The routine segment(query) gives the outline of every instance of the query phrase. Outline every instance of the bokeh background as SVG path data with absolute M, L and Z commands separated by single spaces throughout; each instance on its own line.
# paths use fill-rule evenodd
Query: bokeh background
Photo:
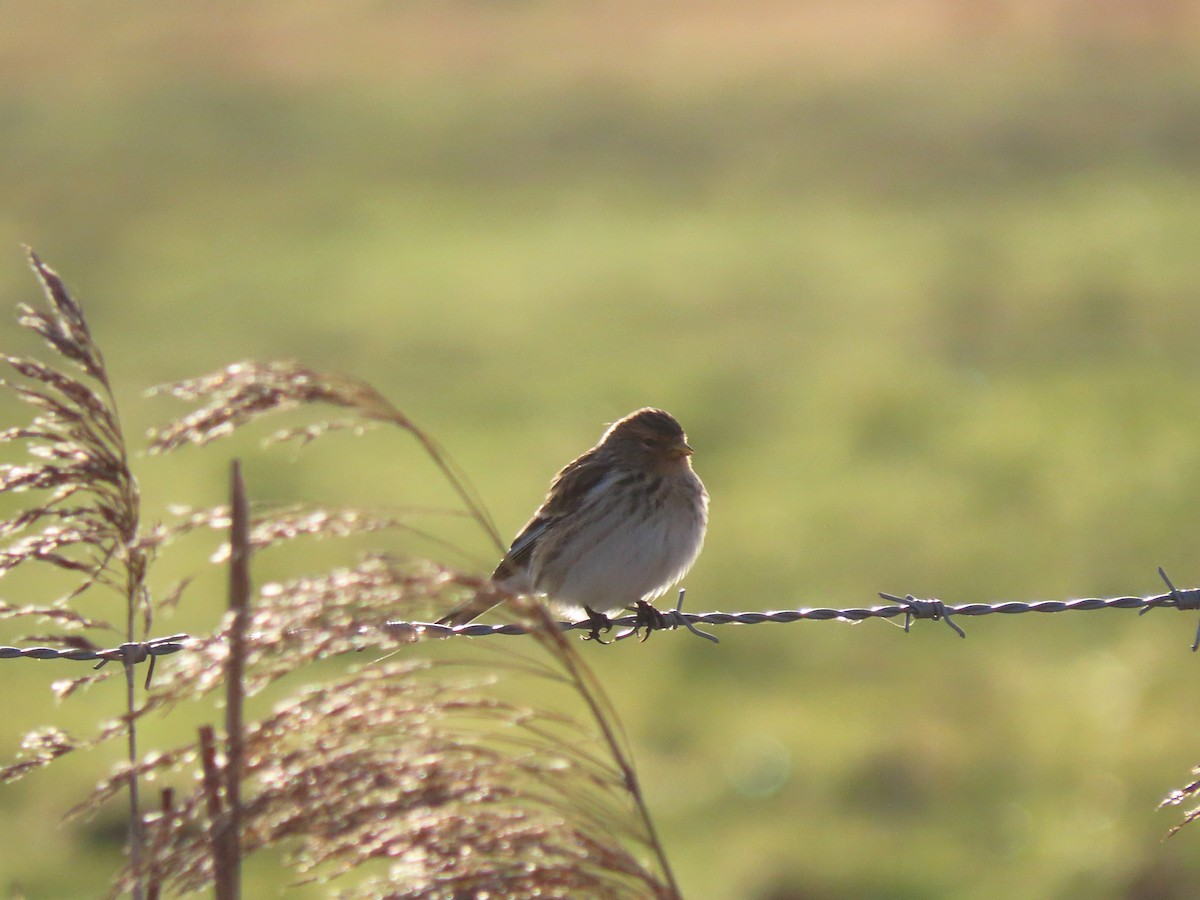
M 1158 564 L 1183 586 L 1200 582 L 1200 369 L 1200 19 L 1184 0 L 834 0 L 687 3 L 261 2 L 58 4 L 0 3 L 0 295 L 9 306 L 38 296 L 18 245 L 32 244 L 81 298 L 108 359 L 131 436 L 180 411 L 143 389 L 243 359 L 290 357 L 369 380 L 451 449 L 507 535 L 523 523 L 556 467 L 592 443 L 606 422 L 647 403 L 670 408 L 688 429 L 713 500 L 709 545 L 687 583 L 692 611 L 874 605 L 879 590 L 962 603 L 1158 593 Z M 1162 839 L 1179 814 L 1154 808 L 1200 758 L 1191 616 L 1162 610 L 968 619 L 966 641 L 934 622 L 906 634 L 884 622 L 722 628 L 720 647 L 677 634 L 586 651 L 621 713 L 684 893 L 698 900 L 833 898 L 1180 898 L 1200 895 L 1200 831 Z M 255 497 L 412 508 L 451 500 L 410 442 L 379 431 L 362 439 L 336 436 L 301 454 L 238 444 L 137 461 L 150 518 L 172 503 L 219 503 L 230 453 L 242 452 Z M 0 886 L 36 897 L 97 897 L 120 857 L 122 809 L 66 826 L 59 818 L 117 758 L 100 752 L 0 791 Z M 80 672 L 70 662 L 6 662 L 0 752 L 11 757 L 24 730 L 46 721 L 84 732 L 121 709 L 118 680 L 54 707 L 48 683 Z M 374 544 L 484 571 L 495 555 L 483 534 L 429 515 L 462 554 L 388 535 Z M 219 578 L 197 588 L 159 632 L 213 626 L 221 607 Z M 188 738 L 195 723 L 187 710 L 148 730 L 148 748 Z M 201 563 L 211 545 L 164 557 L 163 584 Z M 269 861 L 254 868 L 254 896 L 270 896 L 288 882 Z M 29 353 L 36 344 L 13 325 L 0 328 L 4 350 Z M 39 583 L 16 582 L 2 592 L 11 601 L 38 599 Z M 347 557 L 321 544 L 304 564 Z M 25 414 L 5 399 L 6 423 Z

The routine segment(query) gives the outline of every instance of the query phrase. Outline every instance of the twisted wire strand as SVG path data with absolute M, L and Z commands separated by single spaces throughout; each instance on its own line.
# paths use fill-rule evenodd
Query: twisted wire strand
M 658 611 L 660 620 L 648 624 L 644 615 L 634 614 L 611 618 L 615 641 L 637 636 L 646 637 L 652 631 L 684 628 L 696 636 L 717 643 L 719 639 L 696 626 L 779 624 L 807 621 L 831 621 L 860 622 L 871 618 L 892 619 L 903 615 L 906 632 L 914 619 L 940 620 L 961 637 L 967 636 L 954 618 L 997 614 L 1052 613 L 1106 609 L 1137 609 L 1141 615 L 1156 607 L 1200 611 L 1200 588 L 1179 589 L 1160 567 L 1158 573 L 1169 589 L 1166 593 L 1148 596 L 1124 596 L 1109 598 L 1086 598 L 1058 601 L 1013 601 L 951 605 L 939 600 L 879 593 L 891 605 L 843 608 L 821 607 L 755 612 L 684 613 L 682 608 L 685 592 L 680 590 L 675 609 Z M 98 661 L 97 669 L 114 660 L 134 665 L 187 649 L 188 634 L 177 634 L 138 642 L 126 642 L 114 648 L 98 650 L 0 646 L 0 660 L 18 658 Z M 408 643 L 425 636 L 442 638 L 529 634 L 529 629 L 518 623 L 487 624 L 475 622 L 456 627 L 421 622 L 389 621 L 383 629 L 390 638 Z M 596 638 L 596 621 L 557 622 L 562 631 L 586 631 Z M 1200 625 L 1191 649 L 1200 649 Z
M 894 605 L 850 608 L 821 607 L 771 611 L 730 613 L 716 612 L 696 614 L 682 612 L 684 591 L 680 591 L 676 608 L 662 612 L 662 623 L 648 627 L 644 619 L 636 614 L 611 619 L 613 627 L 623 629 L 613 637 L 618 640 L 642 634 L 643 630 L 671 630 L 682 627 L 703 638 L 717 643 L 716 637 L 695 627 L 699 625 L 748 625 L 837 620 L 857 622 L 872 618 L 892 619 L 904 615 L 906 632 L 914 619 L 942 620 L 962 638 L 967 635 L 952 617 L 980 616 L 993 614 L 1052 613 L 1106 609 L 1139 609 L 1141 614 L 1158 607 L 1192 610 L 1200 609 L 1200 588 L 1177 589 L 1160 566 L 1158 573 L 1170 590 L 1166 593 L 1143 597 L 1085 598 L 1061 601 L 1015 601 L 951 605 L 937 599 L 924 599 L 908 595 L 901 597 L 885 593 L 879 595 Z M 413 639 L 423 633 L 436 637 L 465 636 L 474 637 L 527 634 L 527 629 L 516 622 L 494 625 L 471 623 L 456 628 L 430 623 L 391 622 L 386 629 L 401 639 Z M 585 620 L 578 622 L 559 622 L 559 627 L 565 631 L 577 630 L 594 631 L 596 622 Z M 1200 630 L 1199 626 L 1191 651 L 1200 647 Z
M 97 668 L 114 661 L 137 663 L 184 650 L 189 636 L 185 634 L 178 634 L 167 637 L 161 637 L 142 642 L 128 642 L 111 649 L 94 650 L 77 648 L 61 649 L 46 647 L 26 647 L 0 646 L 0 659 L 24 658 L 43 659 L 65 659 L 79 661 L 99 661 Z

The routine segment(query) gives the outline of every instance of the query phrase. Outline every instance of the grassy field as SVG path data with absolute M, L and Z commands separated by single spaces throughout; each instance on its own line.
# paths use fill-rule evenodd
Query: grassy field
M 11 306 L 37 295 L 17 245 L 28 242 L 61 272 L 88 310 L 133 434 L 181 410 L 141 390 L 245 358 L 293 358 L 367 379 L 441 440 L 472 478 L 506 536 L 523 522 L 555 468 L 593 442 L 605 423 L 643 404 L 668 407 L 686 426 L 714 502 L 708 547 L 687 583 L 692 611 L 874 605 L 878 591 L 981 602 L 1158 593 L 1156 565 L 1193 586 L 1200 500 L 1200 385 L 1193 357 L 1200 324 L 1200 58 L 1173 21 L 1069 22 L 1029 11 L 972 20 L 948 5 L 712 3 L 681 5 L 282 4 L 129 5 L 100 12 L 7 3 L 0 67 L 0 297 Z M 1163 611 L 1140 618 L 1122 611 L 965 620 L 966 641 L 934 622 L 906 634 L 883 622 L 723 628 L 719 648 L 672 633 L 639 645 L 584 648 L 621 712 L 684 893 L 697 900 L 824 898 L 1187 898 L 1200 886 L 1199 833 L 1161 840 L 1179 814 L 1154 808 L 1200 758 L 1186 682 L 1200 662 L 1188 652 L 1195 616 Z M 228 455 L 243 453 L 252 492 L 263 498 L 410 508 L 452 501 L 413 446 L 382 431 L 360 440 L 337 436 L 303 453 L 259 450 L 253 441 L 138 462 L 149 511 L 221 502 Z M 34 897 L 96 897 L 120 858 L 120 809 L 91 824 L 59 826 L 60 817 L 116 759 L 96 755 L 0 791 L 0 884 Z M 79 731 L 119 713 L 116 682 L 56 707 L 45 689 L 70 663 L 4 662 L 9 701 L 0 754 L 11 757 L 24 730 L 49 721 Z M 462 555 L 388 536 L 380 544 L 484 572 L 494 555 L 482 533 L 431 519 Z M 215 575 L 163 629 L 211 628 L 220 612 Z M 149 746 L 186 739 L 200 712 L 157 725 Z M 166 557 L 161 581 L 200 565 L 210 544 Z M 254 865 L 256 897 L 288 883 L 267 859 Z M 34 348 L 16 326 L 0 330 L 5 352 Z M 296 561 L 265 557 L 258 578 L 281 577 Z M 13 601 L 49 588 L 21 581 L 2 592 Z M 339 551 L 320 544 L 304 564 L 334 562 Z M 24 414 L 5 400 L 5 425 Z

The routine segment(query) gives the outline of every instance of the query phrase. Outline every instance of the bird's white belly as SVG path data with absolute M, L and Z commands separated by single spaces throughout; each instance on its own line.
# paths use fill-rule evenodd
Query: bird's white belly
M 685 575 L 698 555 L 703 541 L 705 525 L 703 508 L 697 508 L 695 494 L 690 491 L 678 491 L 654 514 L 646 517 L 634 515 L 625 518 L 578 553 L 569 565 L 550 564 L 534 575 L 538 590 L 547 593 L 556 606 L 572 613 L 581 612 L 584 606 L 610 615 L 641 599 L 649 600 L 659 596 Z

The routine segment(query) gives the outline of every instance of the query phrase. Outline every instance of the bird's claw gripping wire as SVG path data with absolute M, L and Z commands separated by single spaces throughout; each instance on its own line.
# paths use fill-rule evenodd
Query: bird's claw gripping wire
M 646 632 L 641 636 L 643 643 L 654 630 L 673 630 L 682 626 L 695 635 L 706 639 L 714 643 L 720 643 L 716 636 L 697 629 L 682 611 L 686 590 L 681 588 L 678 593 L 676 605 L 672 610 L 659 610 L 646 601 L 640 601 L 629 609 L 634 612 L 634 624 L 631 628 L 619 634 L 615 639 L 619 640 L 636 635 L 644 628 Z
M 615 640 L 620 640 L 639 635 L 644 643 L 654 630 L 664 630 L 668 627 L 666 618 L 662 612 L 645 600 L 639 600 L 634 604 L 624 608 L 633 614 L 633 623 L 631 627 L 623 631 L 616 636 Z
M 610 632 L 614 626 L 613 620 L 607 615 L 585 605 L 584 610 L 588 615 L 586 622 L 590 627 L 583 639 L 587 641 L 595 641 L 602 644 L 612 643 L 601 638 L 601 631 Z

